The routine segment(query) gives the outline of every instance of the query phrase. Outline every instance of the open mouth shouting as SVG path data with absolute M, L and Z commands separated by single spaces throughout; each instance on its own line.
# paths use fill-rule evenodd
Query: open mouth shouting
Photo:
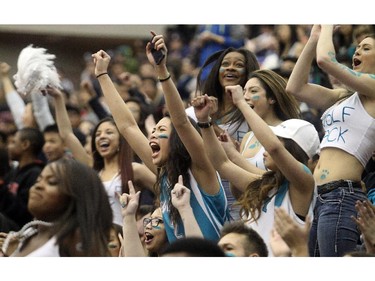
M 108 150 L 108 149 L 110 145 L 109 141 L 107 140 L 102 140 L 98 142 L 98 148 L 99 148 L 101 152 Z
M 353 61 L 353 68 L 357 68 L 360 64 L 361 65 L 362 62 L 357 58 L 354 58 Z
M 153 240 L 154 239 L 154 235 L 150 234 L 152 233 L 146 232 L 144 234 L 145 240 L 146 241 L 144 241 L 146 245 L 152 244 L 151 243 Z
M 160 147 L 159 144 L 158 144 L 155 142 L 150 142 L 149 144 L 152 150 L 152 158 L 156 158 L 158 155 L 160 151 Z

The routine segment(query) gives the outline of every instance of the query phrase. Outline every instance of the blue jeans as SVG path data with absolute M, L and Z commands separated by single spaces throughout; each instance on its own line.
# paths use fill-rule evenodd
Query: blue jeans
M 320 257 L 342 257 L 348 252 L 356 250 L 360 237 L 360 232 L 351 216 L 357 217 L 357 212 L 355 208 L 355 204 L 357 200 L 361 201 L 366 200 L 366 194 L 362 191 L 360 183 L 348 181 L 338 181 L 318 186 L 318 196 L 314 210 L 314 218 L 310 232 L 309 245 L 309 252 L 310 256 Z M 332 185 L 334 187 L 331 191 Z

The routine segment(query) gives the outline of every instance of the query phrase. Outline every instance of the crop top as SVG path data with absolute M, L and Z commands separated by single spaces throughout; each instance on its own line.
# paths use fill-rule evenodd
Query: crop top
M 357 92 L 343 101 L 332 106 L 325 111 L 322 116 L 321 119 L 325 133 L 320 146 L 321 150 L 328 147 L 332 147 L 341 149 L 357 158 L 361 164 L 365 167 L 375 149 L 375 119 L 369 115 L 363 106 Z

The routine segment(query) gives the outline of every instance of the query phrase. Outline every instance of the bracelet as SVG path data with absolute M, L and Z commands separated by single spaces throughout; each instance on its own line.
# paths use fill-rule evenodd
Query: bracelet
M 199 122 L 199 121 L 197 122 L 197 126 L 201 128 L 208 128 L 212 126 L 212 122 L 210 116 L 209 119 L 207 122 Z
M 168 75 L 166 78 L 159 79 L 161 78 L 158 77 L 159 82 L 164 82 L 170 79 L 171 78 L 171 74 L 169 72 Z
M 96 76 L 96 78 L 100 78 L 99 77 L 107 74 L 109 73 L 106 72 L 102 73 Z

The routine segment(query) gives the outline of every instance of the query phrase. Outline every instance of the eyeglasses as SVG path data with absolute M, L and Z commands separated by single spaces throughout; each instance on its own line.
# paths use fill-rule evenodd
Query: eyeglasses
M 156 227 L 161 223 L 163 223 L 163 220 L 159 218 L 144 218 L 143 222 L 143 226 L 146 227 L 151 221 L 151 225 L 152 227 Z

